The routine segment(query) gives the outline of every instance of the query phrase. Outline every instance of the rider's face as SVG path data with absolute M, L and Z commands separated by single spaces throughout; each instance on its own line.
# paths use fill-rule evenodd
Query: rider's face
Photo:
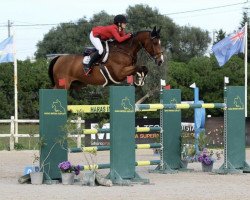
M 121 27 L 124 29 L 125 29 L 127 24 L 125 23 L 121 23 Z

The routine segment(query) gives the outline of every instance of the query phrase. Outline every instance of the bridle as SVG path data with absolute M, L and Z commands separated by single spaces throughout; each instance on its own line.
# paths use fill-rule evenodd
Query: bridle
M 149 59 L 155 61 L 156 60 L 158 55 L 162 55 L 163 53 L 163 51 L 157 52 L 152 55 L 150 54 L 142 44 L 140 41 L 139 44 Z M 155 53 L 155 48 L 153 44 L 153 50 Z M 151 37 L 151 41 L 152 40 L 156 37 Z
M 151 60 L 155 61 L 156 60 L 158 56 L 163 54 L 163 51 L 157 52 L 152 55 L 150 54 L 142 44 L 139 40 L 138 42 L 139 42 L 140 49 L 144 49 L 143 50 L 148 58 Z M 130 57 L 132 61 L 132 63 L 134 63 L 137 57 L 137 55 L 135 56 L 126 50 L 116 45 L 112 46 L 116 48 L 114 49 L 116 50 L 112 49 L 114 51 L 119 52 L 126 55 Z M 129 46 L 133 47 L 131 46 L 133 45 L 135 36 L 133 36 L 131 41 L 130 42 Z M 155 47 L 153 44 L 153 51 L 155 52 Z M 156 37 L 152 37 L 150 39 L 152 40 Z M 153 43 L 153 41 L 151 42 Z

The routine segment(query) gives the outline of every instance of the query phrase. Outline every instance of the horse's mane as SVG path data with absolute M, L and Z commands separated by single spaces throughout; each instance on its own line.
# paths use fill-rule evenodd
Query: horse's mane
M 149 32 L 150 33 L 152 31 L 146 30 L 140 30 L 142 31 L 138 31 L 133 35 L 138 35 L 140 33 Z
M 114 40 L 114 41 L 110 43 L 110 47 L 111 46 L 115 45 L 113 46 L 126 47 L 127 45 L 131 45 L 131 42 L 132 44 L 134 39 L 135 41 L 135 39 L 139 34 L 147 32 L 149 33 L 152 31 L 146 30 L 140 30 L 142 31 L 138 31 L 134 33 L 133 32 L 133 37 L 132 37 L 125 41 L 121 43 L 117 42 L 119 41 Z

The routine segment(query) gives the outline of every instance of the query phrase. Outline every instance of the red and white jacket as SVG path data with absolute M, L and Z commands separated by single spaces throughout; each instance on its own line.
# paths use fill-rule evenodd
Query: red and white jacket
M 95 27 L 92 29 L 93 35 L 94 37 L 98 37 L 102 40 L 114 39 L 118 41 L 118 42 L 122 42 L 130 38 L 132 36 L 129 34 L 124 34 L 126 33 L 122 30 L 123 31 L 119 31 L 118 27 L 114 24 L 113 25 L 103 26 L 99 26 Z

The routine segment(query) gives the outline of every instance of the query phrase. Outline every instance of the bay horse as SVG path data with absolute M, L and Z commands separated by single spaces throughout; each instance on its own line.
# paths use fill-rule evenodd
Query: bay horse
M 88 84 L 93 85 L 101 85 L 105 86 L 109 83 L 114 84 L 119 84 L 123 81 L 126 80 L 127 76 L 134 75 L 139 75 L 139 79 L 145 79 L 147 71 L 146 67 L 141 67 L 135 66 L 138 51 L 143 48 L 146 52 L 149 57 L 154 60 L 159 67 L 163 62 L 163 53 L 161 48 L 160 35 L 160 29 L 156 30 L 155 26 L 152 31 L 140 31 L 135 34 L 129 39 L 122 43 L 119 43 L 115 41 L 109 43 L 109 53 L 107 61 L 103 64 L 104 66 L 99 65 L 95 65 L 90 75 L 86 76 L 83 69 L 83 55 L 76 55 L 72 54 L 55 57 L 50 63 L 49 68 L 49 76 L 53 85 L 57 89 L 75 89 L 81 87 L 87 86 Z

